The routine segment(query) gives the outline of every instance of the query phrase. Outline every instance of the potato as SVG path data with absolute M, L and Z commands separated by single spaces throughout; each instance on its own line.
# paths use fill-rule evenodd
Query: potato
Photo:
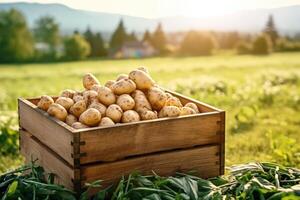
M 139 67 L 136 69 L 143 71 L 148 74 L 149 74 L 149 72 L 147 68 L 142 66 L 143 67 Z
M 37 105 L 37 107 L 45 111 L 47 111 L 50 105 L 52 105 L 54 103 L 54 99 L 53 101 L 52 97 L 46 95 L 42 95 L 44 96 L 41 96 L 40 100 Z
M 107 106 L 115 103 L 116 102 L 116 98 L 114 94 L 111 89 L 110 89 L 107 87 L 103 86 L 99 88 L 98 96 L 98 100 L 103 104 Z
M 97 126 L 99 123 L 101 119 L 101 114 L 97 109 L 93 108 L 90 108 L 88 109 L 81 114 L 79 118 L 79 122 L 88 126 Z
M 111 89 L 112 89 L 111 86 L 117 81 L 113 80 L 109 80 L 105 83 L 105 87 L 107 87 Z
M 148 110 L 146 111 L 140 112 L 141 119 L 144 120 L 149 120 L 156 119 L 158 118 L 157 113 L 156 111 L 152 111 Z
M 99 124 L 99 126 L 111 126 L 116 124 L 108 117 L 103 117 L 105 118 L 102 118 Z
M 80 122 L 76 122 L 72 124 L 72 127 L 76 129 L 78 129 L 89 128 L 89 127 L 85 125 Z
M 95 101 L 91 103 L 88 107 L 89 108 L 94 108 L 98 110 L 101 114 L 101 117 L 104 117 L 105 116 L 106 108 L 107 110 L 106 106 L 99 102 Z
M 140 112 L 149 111 L 147 110 L 151 111 L 152 109 L 150 104 L 147 98 L 146 99 L 146 95 L 142 92 L 143 91 L 137 90 L 132 93 L 132 97 L 133 97 L 135 102 L 135 106 L 134 110 L 140 113 Z
M 199 113 L 199 110 L 196 104 L 191 102 L 188 103 L 184 105 L 186 106 L 183 107 L 188 107 L 193 109 L 193 111 L 194 109 L 196 113 Z
M 122 74 L 118 75 L 118 76 L 116 80 L 117 81 L 121 80 L 122 79 L 128 78 L 128 75 L 126 74 Z
M 67 123 L 69 126 L 73 126 L 71 125 L 78 121 L 76 116 L 72 115 L 73 114 L 68 114 L 65 121 L 66 121 L 66 125 Z
M 93 102 L 93 101 L 98 100 L 98 93 L 96 91 L 92 90 L 87 90 L 83 92 L 83 98 L 85 101 L 87 105 L 88 105 Z
M 91 88 L 92 91 L 96 91 L 98 94 L 99 88 L 100 90 L 101 85 L 93 85 Z
M 136 111 L 132 110 L 128 110 L 124 112 L 122 118 L 122 123 L 127 123 L 140 121 L 140 117 L 138 113 Z
M 135 107 L 135 103 L 134 99 L 129 95 L 127 94 L 124 94 L 120 95 L 117 99 L 116 104 L 120 106 L 122 109 L 124 111 L 133 109 Z
M 66 121 L 65 120 L 68 114 L 65 108 L 59 104 L 55 103 L 54 103 L 50 105 L 47 111 L 49 114 L 50 115 L 62 121 Z
M 67 89 L 62 91 L 60 96 L 63 97 L 67 97 L 73 99 L 73 97 L 75 93 L 75 91 L 70 89 Z
M 173 106 L 182 107 L 183 106 L 180 101 L 177 97 L 172 96 L 168 98 L 167 99 L 164 106 Z
M 89 90 L 91 89 L 93 85 L 100 85 L 100 84 L 96 77 L 90 73 L 88 73 L 84 75 L 83 78 L 83 85 L 85 89 Z
M 136 88 L 136 85 L 131 79 L 125 78 L 122 79 L 114 83 L 111 87 L 111 88 L 114 93 L 115 94 L 119 95 L 124 94 L 129 94 L 133 92 Z
M 185 115 L 189 115 L 196 114 L 196 111 L 193 109 L 189 107 L 184 107 L 180 108 L 180 114 L 181 116 Z
M 87 106 L 85 101 L 83 100 L 81 100 L 77 102 L 72 106 L 71 107 L 69 111 L 69 112 L 77 117 L 78 117 L 86 110 Z
M 180 114 L 180 109 L 178 107 L 174 106 L 165 106 L 160 110 L 159 114 L 159 118 L 166 117 L 178 117 Z
M 166 93 L 167 98 L 172 98 L 174 96 L 171 94 L 166 92 L 165 95 Z
M 114 121 L 115 123 L 120 122 L 120 121 L 122 117 L 123 112 L 121 108 L 121 107 L 116 104 L 113 104 L 109 106 L 106 110 L 106 117 L 108 117 Z
M 155 83 L 153 79 L 148 74 L 143 71 L 139 70 L 133 70 L 133 71 L 129 73 L 129 78 L 135 82 L 136 86 L 137 89 L 144 90 L 150 89 Z
M 148 92 L 147 97 L 148 95 L 148 99 L 153 109 L 158 110 L 162 109 L 163 105 L 164 106 L 167 99 L 167 96 L 164 91 L 157 87 L 151 87 Z
M 84 97 L 81 95 L 74 95 L 73 98 L 73 100 L 75 103 L 79 101 L 84 100 Z
M 54 102 L 61 105 L 62 106 L 68 111 L 73 104 L 74 106 L 74 102 L 73 99 L 72 99 L 68 97 L 60 97 Z

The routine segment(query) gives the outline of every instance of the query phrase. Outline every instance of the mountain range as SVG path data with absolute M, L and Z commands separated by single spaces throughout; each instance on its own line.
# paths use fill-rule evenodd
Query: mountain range
M 269 15 L 272 14 L 275 20 L 276 25 L 280 32 L 286 34 L 293 34 L 299 31 L 300 33 L 300 5 L 268 9 L 247 10 L 221 16 L 206 18 L 197 18 L 179 17 L 179 16 L 151 19 L 134 16 L 123 15 L 111 13 L 97 12 L 74 9 L 62 4 L 49 4 L 31 3 L 20 2 L 16 3 L 0 3 L 0 10 L 7 10 L 13 8 L 20 10 L 25 16 L 30 27 L 33 27 L 35 22 L 39 17 L 47 15 L 53 16 L 60 25 L 61 30 L 66 33 L 76 30 L 83 31 L 89 26 L 93 31 L 109 32 L 113 31 L 116 27 L 120 19 L 122 18 L 128 31 L 142 32 L 146 29 L 153 30 L 160 21 L 166 31 L 183 31 L 193 29 L 228 31 L 255 32 L 261 31 L 263 28 Z

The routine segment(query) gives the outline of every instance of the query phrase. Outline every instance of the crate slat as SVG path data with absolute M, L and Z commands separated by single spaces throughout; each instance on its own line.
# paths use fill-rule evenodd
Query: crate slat
M 213 146 L 203 147 L 199 147 L 191 149 L 174 151 L 162 153 L 158 153 L 151 155 L 141 156 L 134 158 L 108 163 L 99 164 L 83 166 L 82 169 L 82 176 L 86 178 L 85 182 L 90 182 L 101 179 L 106 181 L 103 184 L 107 185 L 120 179 L 123 175 L 127 175 L 134 171 L 138 171 L 144 174 L 152 174 L 152 169 L 156 173 L 162 176 L 166 176 L 173 175 L 177 172 L 184 172 L 193 171 L 201 177 L 205 178 L 209 177 L 218 176 L 220 171 L 219 158 L 219 148 L 218 144 Z
M 21 149 L 21 154 L 25 157 L 26 161 L 26 163 L 30 163 L 32 160 L 36 160 L 37 159 L 36 163 L 42 166 L 43 166 L 46 172 L 50 172 L 55 174 L 55 179 L 56 183 L 61 184 L 70 189 L 73 189 L 73 184 L 72 180 L 74 179 L 74 169 L 72 168 L 65 162 L 51 151 L 50 149 L 43 145 L 29 133 L 23 130 L 20 130 L 20 135 L 21 141 L 20 145 Z
M 45 112 L 37 108 L 37 106 L 29 101 L 24 99 L 19 99 L 19 110 L 18 110 L 20 118 L 19 123 L 21 129 L 25 129 L 41 141 L 66 160 L 69 164 L 73 165 L 74 161 L 72 157 L 73 151 L 73 146 L 70 144 L 73 140 L 73 133 L 68 130 L 66 125 L 62 122 L 51 117 Z
M 130 156 L 175 149 L 192 147 L 201 145 L 221 143 L 221 135 L 219 134 L 220 126 L 218 123 L 220 120 L 220 113 L 204 113 L 200 116 L 198 115 L 192 116 L 166 119 L 162 121 L 145 121 L 144 123 L 140 123 L 117 127 L 97 129 L 90 131 L 85 131 L 80 133 L 80 139 L 86 143 L 80 147 L 80 151 L 86 155 L 79 159 L 82 164 L 95 162 L 96 161 L 113 161 Z

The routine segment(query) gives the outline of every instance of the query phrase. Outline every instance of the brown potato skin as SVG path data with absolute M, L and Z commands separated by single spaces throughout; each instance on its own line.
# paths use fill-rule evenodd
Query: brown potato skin
M 180 116 L 180 109 L 178 107 L 174 106 L 166 106 L 162 108 L 159 113 L 159 118 L 168 117 L 176 117 Z
M 143 71 L 139 70 L 133 70 L 133 71 L 129 73 L 129 78 L 135 82 L 136 86 L 137 89 L 142 90 L 146 90 L 151 88 L 155 83 L 153 79 L 148 74 Z
M 124 94 L 120 95 L 117 99 L 117 100 L 116 104 L 120 106 L 121 107 L 123 111 L 132 110 L 135 106 L 135 102 L 133 98 L 129 95 L 127 94 Z
M 183 106 L 185 107 L 189 107 L 193 109 L 193 111 L 194 109 L 196 113 L 199 113 L 199 110 L 196 104 L 191 102 L 188 103 Z
M 140 112 L 140 116 L 142 120 L 148 120 L 157 119 L 158 117 L 157 113 L 158 112 L 154 111 L 146 110 L 148 111 Z
M 102 118 L 99 124 L 99 126 L 112 126 L 116 124 L 112 121 L 114 120 L 112 120 L 108 117 L 103 117 L 105 118 Z
M 81 100 L 77 102 L 69 109 L 71 110 L 69 110 L 71 114 L 76 115 L 74 116 L 79 117 L 86 109 L 87 108 L 86 103 L 84 100 Z
M 93 90 L 86 90 L 88 91 L 84 91 L 83 94 L 83 98 L 85 101 L 88 106 L 91 102 L 92 102 L 96 100 L 98 100 L 98 92 L 97 92 Z
M 151 112 L 152 108 L 151 105 L 147 98 L 146 99 L 146 95 L 143 92 L 139 90 L 136 90 L 131 94 L 134 99 L 135 103 L 135 107 L 134 110 L 138 112 L 138 113 L 150 110 Z
M 72 127 L 76 129 L 78 129 L 89 128 L 89 127 L 85 125 L 80 122 L 76 122 L 72 124 Z
M 183 107 L 182 103 L 180 101 L 177 97 L 172 96 L 168 98 L 167 99 L 164 106 L 172 106 Z
M 97 126 L 99 123 L 101 119 L 101 114 L 97 109 L 93 108 L 90 108 L 88 109 L 81 114 L 79 118 L 79 122 L 88 126 Z
M 122 118 L 122 123 L 127 123 L 140 121 L 140 117 L 138 113 L 136 111 L 132 110 L 128 110 L 124 112 Z
M 123 78 L 113 84 L 111 87 L 111 89 L 114 93 L 114 94 L 118 95 L 125 94 L 129 94 L 133 92 L 136 88 L 136 84 L 131 80 L 127 78 Z
M 98 110 L 101 114 L 101 117 L 104 117 L 105 116 L 106 108 L 107 110 L 106 106 L 99 102 L 95 101 L 91 103 L 88 107 L 89 108 L 94 108 Z
M 98 100 L 103 104 L 107 106 L 108 106 L 115 103 L 116 101 L 116 97 L 110 88 L 103 86 L 99 89 L 98 96 Z
M 49 114 L 50 115 L 62 121 L 66 121 L 65 120 L 68 114 L 65 108 L 62 106 L 56 103 L 54 103 L 50 106 L 49 107 L 47 111 Z
M 70 89 L 65 89 L 67 90 L 63 90 L 60 95 L 62 97 L 67 97 L 73 99 L 73 97 L 75 93 L 75 91 Z
M 109 106 L 106 110 L 106 116 L 113 120 L 116 123 L 120 122 L 122 117 L 123 112 L 121 108 L 121 107 L 116 104 L 113 104 Z
M 150 103 L 153 109 L 158 110 L 158 111 L 162 109 L 165 104 L 166 100 L 167 100 L 167 96 L 164 91 L 157 87 L 151 87 L 148 92 L 147 96 Z
M 122 79 L 128 78 L 128 75 L 126 74 L 122 74 L 118 75 L 118 76 L 116 80 L 117 81 L 121 80 Z
M 54 102 L 61 105 L 62 106 L 68 111 L 73 104 L 74 106 L 74 102 L 73 99 L 72 99 L 68 97 L 58 97 L 58 99 Z
M 75 122 L 79 122 L 78 121 L 77 117 L 71 114 L 68 114 L 65 121 L 67 125 L 68 124 L 69 126 L 73 126 L 71 125 L 75 123 Z
M 111 89 L 113 88 L 111 86 L 117 81 L 113 80 L 109 80 L 105 83 L 105 87 L 107 87 Z
M 90 73 L 88 73 L 84 75 L 83 78 L 83 85 L 85 89 L 89 90 L 91 89 L 93 85 L 100 85 L 100 84 L 96 77 L 92 74 Z
M 189 107 L 181 107 L 180 110 L 180 116 L 189 115 L 196 114 L 196 111 L 193 109 Z
M 51 104 L 52 105 L 54 102 L 54 100 L 52 99 L 53 98 L 47 95 L 42 95 L 44 96 L 41 96 L 40 100 L 37 105 L 37 107 L 45 111 L 47 111 Z

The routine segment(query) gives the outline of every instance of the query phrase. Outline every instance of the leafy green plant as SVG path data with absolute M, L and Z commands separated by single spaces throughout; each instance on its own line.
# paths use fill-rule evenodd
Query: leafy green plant
M 8 116 L 0 116 L 0 147 L 1 145 L 0 151 L 0 155 L 5 155 L 9 154 L 16 155 L 18 151 L 18 131 L 16 126 L 15 125 L 15 121 L 14 123 L 15 118 Z

